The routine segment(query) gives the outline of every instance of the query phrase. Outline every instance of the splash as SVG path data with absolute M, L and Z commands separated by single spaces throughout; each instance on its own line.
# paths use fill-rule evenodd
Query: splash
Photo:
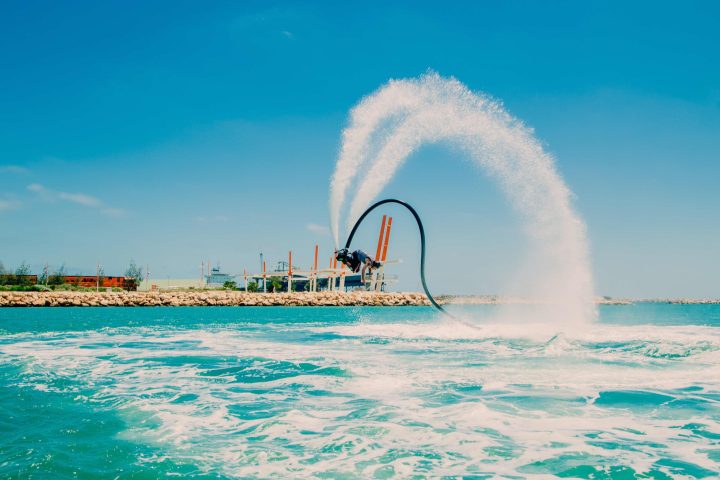
M 592 280 L 585 226 L 571 205 L 571 193 L 556 170 L 553 158 L 545 152 L 531 130 L 507 113 L 499 103 L 482 94 L 471 91 L 456 79 L 442 77 L 432 72 L 415 79 L 393 80 L 362 100 L 351 112 L 349 126 L 344 130 L 342 146 L 330 186 L 330 215 L 332 232 L 337 246 L 340 232 L 339 220 L 351 187 L 355 186 L 347 217 L 349 227 L 379 194 L 405 160 L 425 144 L 442 143 L 462 151 L 499 184 L 512 206 L 524 220 L 524 229 L 530 241 L 532 268 L 523 268 L 523 276 L 531 276 L 533 287 L 525 295 L 551 306 L 554 319 L 573 322 L 592 319 L 595 315 Z M 357 178 L 360 171 L 367 172 L 362 178 Z

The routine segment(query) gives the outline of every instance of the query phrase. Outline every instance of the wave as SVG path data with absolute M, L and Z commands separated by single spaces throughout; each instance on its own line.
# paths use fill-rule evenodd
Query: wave
M 602 327 L 573 331 L 555 331 L 489 324 L 479 328 L 422 323 L 281 326 L 245 330 L 232 327 L 179 329 L 162 327 L 48 334 L 41 338 L 19 337 L 0 345 L 0 362 L 18 367 L 17 387 L 58 393 L 120 415 L 127 427 L 120 435 L 125 440 L 153 445 L 166 455 L 142 460 L 159 463 L 166 457 L 198 466 L 199 470 L 233 477 L 337 475 L 366 476 L 457 475 L 555 475 L 571 472 L 606 472 L 617 466 L 639 474 L 676 476 L 718 469 L 710 453 L 720 431 L 718 403 L 720 396 L 720 335 L 711 327 Z

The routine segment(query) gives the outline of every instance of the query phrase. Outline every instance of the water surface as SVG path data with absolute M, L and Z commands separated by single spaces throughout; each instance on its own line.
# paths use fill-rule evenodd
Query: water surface
M 464 476 L 476 478 L 523 478 L 548 475 L 576 478 L 716 478 L 720 471 L 720 305 L 641 304 L 601 307 L 599 321 L 591 325 L 557 326 L 543 322 L 529 324 L 493 323 L 493 307 L 475 307 L 466 312 L 473 326 L 444 321 L 429 308 L 282 308 L 278 307 L 42 308 L 0 309 L 0 478 L 161 478 L 172 475 L 194 478 L 274 477 L 361 478 Z

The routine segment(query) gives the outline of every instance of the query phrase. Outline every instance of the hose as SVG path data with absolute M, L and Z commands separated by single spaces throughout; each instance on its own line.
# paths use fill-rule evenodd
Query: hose
M 352 229 L 346 241 L 345 248 L 349 250 L 353 238 L 358 228 L 367 215 L 379 206 L 389 203 L 395 203 L 405 207 L 414 217 L 417 223 L 419 229 L 421 245 L 420 264 L 420 276 L 424 292 L 427 297 L 433 306 L 441 312 L 453 318 L 442 306 L 437 303 L 428 289 L 425 277 L 425 259 L 426 241 L 424 229 L 422 222 L 416 210 L 410 205 L 403 201 L 395 199 L 384 199 L 370 206 L 358 219 Z

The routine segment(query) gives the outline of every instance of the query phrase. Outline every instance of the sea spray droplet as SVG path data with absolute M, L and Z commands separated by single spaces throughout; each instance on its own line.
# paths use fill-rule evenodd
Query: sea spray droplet
M 589 321 L 596 315 L 585 225 L 571 205 L 571 193 L 556 170 L 553 158 L 545 151 L 529 129 L 506 112 L 499 103 L 482 94 L 471 91 L 457 80 L 445 78 L 431 72 L 416 79 L 393 80 L 362 100 L 351 112 L 349 126 L 344 130 L 342 147 L 330 185 L 330 214 L 332 231 L 337 245 L 340 231 L 339 219 L 351 187 L 355 184 L 348 217 L 348 226 L 352 224 L 391 179 L 401 164 L 414 152 L 424 145 L 441 142 L 464 151 L 497 182 L 525 223 L 532 250 L 530 257 L 537 265 L 523 269 L 523 274 L 537 280 L 527 295 L 551 306 L 546 313 L 547 317 L 562 321 Z M 368 172 L 358 178 L 359 171 Z

